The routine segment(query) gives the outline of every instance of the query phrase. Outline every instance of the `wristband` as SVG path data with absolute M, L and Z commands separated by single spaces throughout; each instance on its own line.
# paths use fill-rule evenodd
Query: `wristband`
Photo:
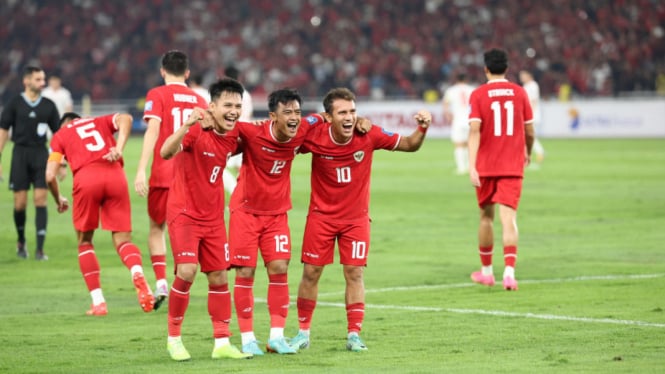
M 424 127 L 420 125 L 419 124 L 417 130 L 422 133 L 425 134 L 426 134 L 428 127 Z

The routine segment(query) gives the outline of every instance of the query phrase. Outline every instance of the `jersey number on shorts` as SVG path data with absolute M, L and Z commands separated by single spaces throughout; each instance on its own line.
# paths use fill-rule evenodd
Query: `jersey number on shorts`
M 495 101 L 490 105 L 493 113 L 494 127 L 494 135 L 498 137 L 502 135 L 502 123 L 501 102 Z M 514 106 L 513 101 L 506 101 L 503 105 L 506 112 L 506 136 L 513 136 L 514 124 Z
M 289 242 L 288 236 L 286 235 L 276 235 L 274 236 L 275 244 L 275 248 L 276 252 L 281 253 L 289 253 L 289 251 L 287 247 Z
M 194 110 L 190 108 L 185 108 L 181 110 L 181 108 L 175 107 L 171 111 L 173 122 L 173 132 L 176 132 L 181 126 L 189 117 Z
M 365 258 L 367 253 L 367 249 L 366 242 L 362 241 L 353 241 L 352 244 L 352 258 L 355 259 L 363 259 Z
M 76 132 L 82 140 L 86 140 L 91 137 L 92 142 L 85 142 L 85 146 L 89 151 L 94 152 L 98 151 L 104 148 L 105 144 L 104 140 L 99 132 L 95 128 L 95 123 L 90 123 L 76 128 Z

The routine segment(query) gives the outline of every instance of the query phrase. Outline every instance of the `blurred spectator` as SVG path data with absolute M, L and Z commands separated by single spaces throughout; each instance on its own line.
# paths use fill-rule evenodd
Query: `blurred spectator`
M 251 93 L 269 92 L 279 87 L 294 86 L 306 97 L 319 97 L 335 86 L 348 86 L 362 97 L 422 97 L 423 93 L 451 80 L 453 71 L 466 70 L 471 81 L 483 81 L 482 52 L 495 45 L 511 51 L 509 77 L 513 81 L 520 69 L 532 70 L 540 83 L 543 98 L 556 97 L 561 82 L 569 82 L 573 95 L 606 95 L 629 91 L 654 91 L 658 71 L 665 66 L 665 3 L 656 0 L 610 1 L 555 0 L 552 4 L 526 0 L 489 1 L 485 0 L 366 0 L 362 2 L 323 0 L 247 0 L 222 10 L 223 3 L 198 0 L 121 0 L 110 2 L 83 0 L 44 1 L 32 0 L 0 2 L 0 37 L 4 57 L 0 62 L 0 97 L 5 102 L 9 93 L 21 90 L 20 68 L 31 63 L 43 66 L 46 71 L 59 71 L 76 99 L 87 93 L 94 99 L 137 98 L 161 80 L 155 72 L 162 51 L 176 48 L 185 51 L 202 64 L 220 69 L 232 63 L 244 73 L 242 82 Z M 208 74 L 222 76 L 221 71 L 211 70 Z
M 62 85 L 61 78 L 56 75 L 51 75 L 48 80 L 48 85 L 42 91 L 42 96 L 51 99 L 56 105 L 60 117 L 65 113 L 73 111 L 73 100 L 70 91 Z

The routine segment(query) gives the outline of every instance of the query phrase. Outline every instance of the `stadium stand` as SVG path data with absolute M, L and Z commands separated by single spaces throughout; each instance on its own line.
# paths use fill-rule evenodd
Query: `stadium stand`
M 361 2 L 337 0 L 251 0 L 235 2 L 193 0 L 122 0 L 114 1 L 68 0 L 58 1 L 8 0 L 0 2 L 0 38 L 4 57 L 0 61 L 0 98 L 3 102 L 21 89 L 20 68 L 30 63 L 41 65 L 47 72 L 57 72 L 77 100 L 87 93 L 95 100 L 141 97 L 161 80 L 155 71 L 162 53 L 170 49 L 181 49 L 191 56 L 193 71 L 204 71 L 207 82 L 220 75 L 226 65 L 232 62 L 244 73 L 241 79 L 252 92 L 260 95 L 282 86 L 296 86 L 306 98 L 320 96 L 333 86 L 349 86 L 361 97 L 377 98 L 388 97 L 419 98 L 428 90 L 438 90 L 463 69 L 476 81 L 482 81 L 482 51 L 498 45 L 510 52 L 512 80 L 522 67 L 532 70 L 540 84 L 543 97 L 555 97 L 562 84 L 570 85 L 573 94 L 583 96 L 608 96 L 627 91 L 656 91 L 656 82 L 665 80 L 665 3 L 657 0 L 597 1 L 555 0 L 543 3 L 526 0 L 493 1 L 489 0 L 365 0 Z

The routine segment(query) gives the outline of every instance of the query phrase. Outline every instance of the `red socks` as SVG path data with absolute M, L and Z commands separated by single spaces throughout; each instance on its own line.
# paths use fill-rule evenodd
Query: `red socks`
M 137 265 L 140 266 L 142 265 L 140 249 L 136 245 L 131 242 L 125 242 L 120 244 L 117 248 L 117 252 L 121 259 L 123 263 L 130 271 L 132 267 Z
M 492 260 L 493 248 L 494 247 L 491 246 L 487 247 L 479 247 L 479 253 L 482 267 L 483 266 L 491 266 L 492 264 Z
M 254 304 L 253 289 L 254 278 L 235 277 L 234 294 L 234 302 L 236 313 L 238 320 L 240 333 L 253 331 L 253 320 L 252 322 Z
M 213 334 L 214 338 L 230 337 L 229 325 L 231 317 L 231 296 L 228 288 L 228 284 L 222 285 L 209 285 L 208 298 L 208 310 L 213 326 Z
M 309 330 L 311 326 L 312 317 L 316 306 L 316 300 L 307 299 L 298 297 L 297 302 L 297 306 L 299 326 L 300 330 Z
M 189 301 L 190 290 L 192 283 L 186 281 L 176 276 L 169 294 L 168 301 L 168 335 L 174 337 L 181 336 L 181 327 Z
M 90 291 L 101 288 L 100 281 L 100 267 L 94 250 L 94 246 L 90 243 L 85 243 L 78 246 L 78 257 L 80 269 L 88 289 Z
M 517 255 L 516 256 L 517 251 L 517 247 L 515 246 L 508 246 L 504 247 L 504 260 L 505 266 L 515 267 Z
M 353 304 L 349 304 L 346 306 L 347 316 L 347 326 L 348 332 L 355 332 L 359 333 L 361 330 L 364 317 L 364 303 L 355 303 Z
M 152 265 L 156 280 L 166 279 L 166 255 L 154 255 L 150 257 Z
M 267 297 L 268 308 L 271 322 L 270 321 L 271 328 L 284 328 L 287 316 L 288 315 L 289 301 L 288 277 L 286 273 L 284 274 L 278 274 L 268 275 L 269 283 Z

